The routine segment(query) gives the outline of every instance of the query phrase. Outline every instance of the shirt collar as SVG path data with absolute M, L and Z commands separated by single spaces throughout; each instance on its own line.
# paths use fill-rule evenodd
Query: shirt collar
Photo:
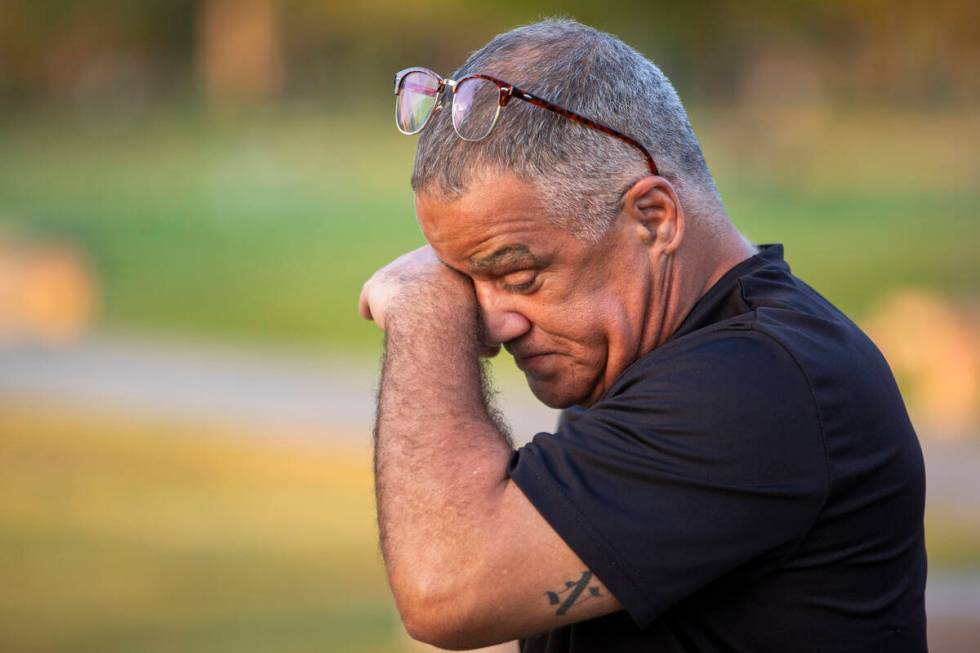
M 740 293 L 735 292 L 739 278 L 762 267 L 772 265 L 786 268 L 783 256 L 783 244 L 765 244 L 756 246 L 758 250 L 756 254 L 742 261 L 731 268 L 702 295 L 685 318 L 679 328 L 668 338 L 668 342 L 714 323 L 744 312 L 746 309 Z

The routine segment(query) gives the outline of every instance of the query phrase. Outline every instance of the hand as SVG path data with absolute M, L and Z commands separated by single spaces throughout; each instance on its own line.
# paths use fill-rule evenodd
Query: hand
M 364 319 L 372 320 L 384 331 L 386 318 L 390 312 L 401 309 L 401 305 L 420 307 L 452 306 L 457 311 L 463 310 L 475 315 L 476 300 L 472 285 L 466 277 L 447 266 L 439 260 L 431 246 L 427 245 L 399 257 L 379 270 L 363 285 L 359 301 L 359 313 Z M 415 300 L 410 302 L 400 301 L 409 297 Z

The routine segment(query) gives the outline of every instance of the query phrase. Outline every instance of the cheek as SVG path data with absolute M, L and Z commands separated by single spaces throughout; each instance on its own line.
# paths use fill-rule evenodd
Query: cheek
M 609 328 L 608 319 L 614 310 L 609 301 L 609 296 L 580 292 L 570 294 L 559 301 L 548 305 L 547 309 L 540 311 L 536 320 L 532 318 L 532 323 L 537 325 L 541 330 L 559 338 L 576 353 L 584 354 L 586 350 L 593 350 L 603 347 L 606 342 Z
M 630 309 L 633 303 L 619 293 L 604 288 L 589 292 L 584 288 L 561 307 L 562 319 L 559 333 L 566 338 L 576 366 L 581 372 L 586 368 L 597 373 L 603 373 L 611 358 L 618 358 L 622 352 L 635 349 L 637 339 L 640 335 L 639 324 L 643 318 Z

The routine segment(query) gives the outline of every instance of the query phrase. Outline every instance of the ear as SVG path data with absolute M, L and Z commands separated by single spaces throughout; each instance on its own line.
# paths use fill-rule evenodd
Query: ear
M 679 246 L 683 238 L 685 218 L 682 206 L 672 184 L 665 178 L 658 176 L 647 176 L 637 181 L 624 195 L 623 210 L 626 217 L 634 222 L 637 235 L 647 246 L 659 248 L 664 254 L 672 254 Z

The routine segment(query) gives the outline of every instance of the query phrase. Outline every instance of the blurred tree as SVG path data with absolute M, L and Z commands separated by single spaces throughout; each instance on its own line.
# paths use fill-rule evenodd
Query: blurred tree
M 367 92 L 375 95 L 394 70 L 416 62 L 449 72 L 495 33 L 560 12 L 622 36 L 659 62 L 692 99 L 733 101 L 758 90 L 775 60 L 785 57 L 812 79 L 801 87 L 808 92 L 818 86 L 831 100 L 915 103 L 959 103 L 980 100 L 980 4 L 973 0 L 938 0 L 928 3 L 897 3 L 884 0 L 742 0 L 706 0 L 696 3 L 651 3 L 635 0 L 607 3 L 583 0 L 500 0 L 490 3 L 431 0 L 340 3 L 311 0 L 146 0 L 136 3 L 119 0 L 0 0 L 0 97 L 7 108 L 27 101 L 69 97 L 90 61 L 120 56 L 131 63 L 118 69 L 140 70 L 152 95 L 180 94 L 203 79 L 203 96 L 214 103 L 216 94 L 256 98 L 276 97 L 278 93 L 332 100 Z M 778 88 L 787 80 L 774 78 L 769 85 Z
M 278 2 L 274 0 L 206 0 L 200 3 L 198 10 L 198 58 L 197 63 L 208 103 L 213 109 L 224 110 L 241 104 L 260 104 L 278 96 L 283 86 L 283 64 L 281 48 L 281 28 Z

